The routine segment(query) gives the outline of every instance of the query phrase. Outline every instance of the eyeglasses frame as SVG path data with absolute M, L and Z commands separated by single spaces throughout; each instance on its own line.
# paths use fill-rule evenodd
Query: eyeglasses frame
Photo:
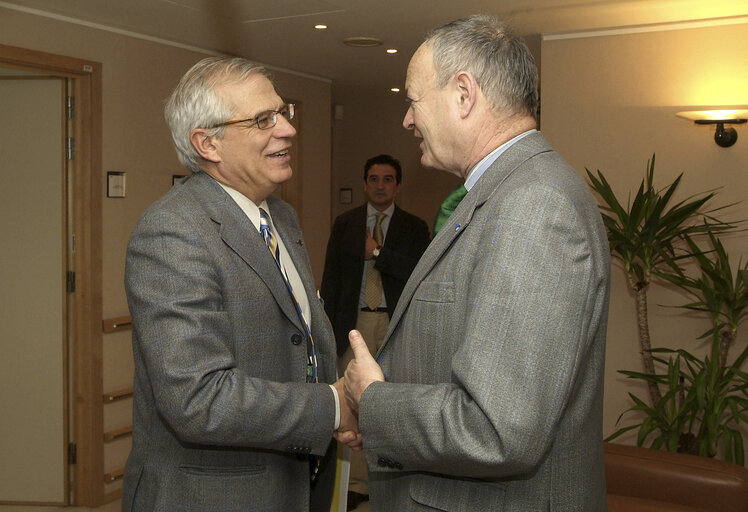
M 270 110 L 264 111 L 251 118 L 236 120 L 232 120 L 217 124 L 211 127 L 211 129 L 247 122 L 261 130 L 266 130 L 275 127 L 277 124 L 278 114 L 282 115 L 283 110 L 287 109 L 289 114 L 286 120 L 290 121 L 294 119 L 296 105 L 292 103 L 289 103 L 282 106 L 280 110 Z M 272 123 L 263 128 L 258 124 L 261 117 L 268 114 L 272 114 Z

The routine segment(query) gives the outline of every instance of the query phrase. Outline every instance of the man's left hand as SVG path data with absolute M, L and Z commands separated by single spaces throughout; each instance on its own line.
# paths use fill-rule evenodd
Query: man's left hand
M 352 330 L 349 334 L 349 339 L 352 349 L 354 357 L 347 366 L 345 373 L 344 385 L 346 397 L 352 408 L 357 411 L 362 394 L 372 382 L 384 381 L 384 375 L 380 367 L 370 353 L 365 341 L 358 330 Z

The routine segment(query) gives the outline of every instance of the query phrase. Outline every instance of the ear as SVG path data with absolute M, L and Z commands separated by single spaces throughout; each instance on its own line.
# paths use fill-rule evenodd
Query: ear
M 472 74 L 466 71 L 460 71 L 453 77 L 456 93 L 457 91 L 458 111 L 462 119 L 469 115 L 476 103 L 478 95 L 480 90 L 476 81 Z
M 218 140 L 216 136 L 207 136 L 208 130 L 201 128 L 196 128 L 191 131 L 190 136 L 190 142 L 201 157 L 207 161 L 216 163 L 221 161 L 220 155 L 218 153 Z

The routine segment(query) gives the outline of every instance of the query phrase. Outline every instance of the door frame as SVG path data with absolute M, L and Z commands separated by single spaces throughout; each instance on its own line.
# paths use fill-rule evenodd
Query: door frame
M 68 363 L 71 367 L 71 405 L 65 416 L 68 424 L 72 413 L 71 440 L 75 447 L 75 463 L 66 465 L 66 481 L 70 483 L 70 471 L 73 472 L 73 504 L 95 507 L 104 503 L 103 403 L 102 346 L 102 164 L 102 67 L 100 63 L 0 44 L 0 64 L 7 67 L 71 78 L 76 114 L 73 119 L 75 139 L 75 157 L 72 162 L 73 181 L 71 206 L 73 235 L 75 248 L 70 257 L 69 270 L 75 271 L 75 291 L 68 294 L 68 303 L 73 312 L 69 316 L 72 322 L 70 350 Z

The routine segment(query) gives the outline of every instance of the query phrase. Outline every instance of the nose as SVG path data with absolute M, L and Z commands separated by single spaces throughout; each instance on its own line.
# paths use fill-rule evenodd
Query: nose
M 402 125 L 407 130 L 414 130 L 414 123 L 413 110 L 412 106 L 409 106 L 405 114 Z
M 276 125 L 273 129 L 273 136 L 280 138 L 290 138 L 296 135 L 296 130 L 287 118 L 281 115 L 278 115 Z

